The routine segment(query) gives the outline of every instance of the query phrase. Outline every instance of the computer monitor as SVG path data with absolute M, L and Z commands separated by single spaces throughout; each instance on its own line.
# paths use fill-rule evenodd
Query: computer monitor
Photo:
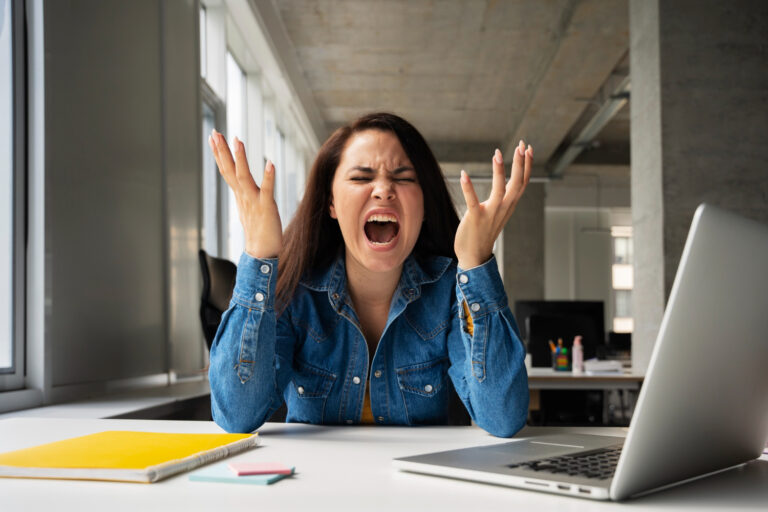
M 605 345 L 604 320 L 604 307 L 602 301 L 515 301 L 515 315 L 532 358 L 532 367 L 548 367 L 552 364 L 551 353 L 548 343 L 550 339 L 556 343 L 558 338 L 562 338 L 564 346 L 570 350 L 575 336 L 581 335 L 585 360 L 596 356 L 597 350 Z

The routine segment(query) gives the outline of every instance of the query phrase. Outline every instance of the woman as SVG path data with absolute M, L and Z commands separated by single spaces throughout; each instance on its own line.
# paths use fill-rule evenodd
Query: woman
M 240 260 L 230 308 L 224 315 L 210 352 L 210 375 L 213 419 L 227 431 L 248 432 L 257 429 L 286 401 L 287 421 L 330 424 L 445 424 L 452 384 L 472 419 L 491 434 L 508 438 L 524 425 L 529 401 L 523 349 L 492 252 L 493 245 L 529 181 L 533 152 L 521 142 L 515 151 L 510 181 L 506 184 L 501 151 L 493 155 L 493 184 L 490 199 L 480 204 L 469 177 L 462 171 L 461 185 L 468 212 L 459 223 L 440 169 L 422 135 L 404 119 L 388 113 L 369 114 L 336 131 L 322 146 L 310 172 L 306 190 L 295 217 L 283 234 L 274 197 L 275 167 L 268 161 L 260 188 L 251 177 L 242 142 L 233 139 L 234 157 L 222 135 L 214 131 L 209 140 L 222 176 L 234 193 L 245 234 L 245 251 Z

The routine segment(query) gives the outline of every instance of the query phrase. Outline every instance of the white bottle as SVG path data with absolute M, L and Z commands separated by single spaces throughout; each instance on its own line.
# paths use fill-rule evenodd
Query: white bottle
M 572 358 L 572 374 L 583 374 L 583 347 L 581 341 L 583 336 L 576 336 L 573 343 L 571 356 Z

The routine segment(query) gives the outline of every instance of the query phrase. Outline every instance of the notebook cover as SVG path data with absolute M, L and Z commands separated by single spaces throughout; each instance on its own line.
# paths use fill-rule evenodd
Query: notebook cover
M 191 469 L 256 445 L 258 441 L 256 434 L 185 434 L 121 431 L 108 431 L 64 440 L 0 454 L 0 476 L 11 477 L 91 479 L 152 482 L 182 471 Z

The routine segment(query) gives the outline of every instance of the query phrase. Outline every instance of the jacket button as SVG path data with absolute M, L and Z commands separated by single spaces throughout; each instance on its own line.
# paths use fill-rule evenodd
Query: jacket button
M 302 385 L 297 388 L 298 393 L 301 395 L 303 395 L 305 391 Z
M 333 293 L 332 296 L 333 300 L 338 300 L 339 298 L 339 294 L 337 293 Z
M 378 416 L 377 419 L 377 421 L 382 422 L 384 421 L 384 417 L 380 416 Z
M 459 281 L 464 284 L 466 284 L 469 280 L 468 276 L 465 274 L 461 274 L 459 277 Z
M 354 384 L 360 384 L 361 380 L 359 376 L 354 376 L 352 380 Z
M 265 297 L 263 296 L 265 295 L 260 292 L 259 292 L 255 294 L 255 299 L 257 302 L 261 302 L 263 301 Z
M 471 311 L 476 312 L 480 310 L 480 305 L 477 303 L 473 303 L 470 307 Z
M 376 370 L 374 373 L 374 377 L 376 378 L 380 378 L 382 374 L 383 373 L 379 370 Z
M 266 274 L 270 273 L 270 269 L 269 265 L 265 264 L 260 265 L 260 269 L 261 273 Z
M 352 419 L 347 419 L 346 422 L 346 424 L 352 424 L 354 423 Z
M 424 388 L 424 390 L 428 393 L 432 392 L 433 388 L 433 386 L 429 384 L 427 384 Z

